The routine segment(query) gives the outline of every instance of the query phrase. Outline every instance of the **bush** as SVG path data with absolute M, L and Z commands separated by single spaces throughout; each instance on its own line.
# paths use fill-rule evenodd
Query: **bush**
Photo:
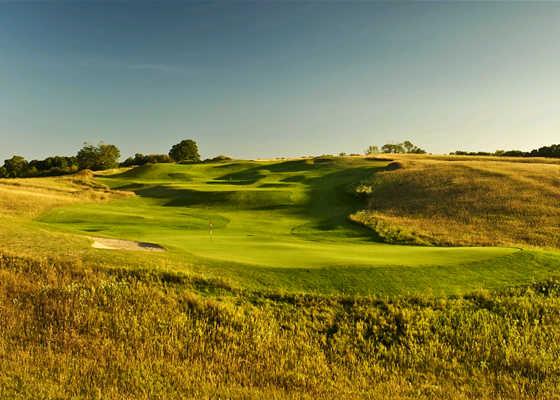
M 233 160 L 231 157 L 223 155 L 218 155 L 218 156 L 211 158 L 206 159 L 202 162 L 206 163 L 225 162 L 231 161 Z
M 140 153 L 136 153 L 134 157 L 129 157 L 119 165 L 125 167 L 135 166 L 139 166 L 144 165 L 150 163 L 154 164 L 159 163 L 170 163 L 174 161 L 166 154 L 152 154 L 144 155 Z

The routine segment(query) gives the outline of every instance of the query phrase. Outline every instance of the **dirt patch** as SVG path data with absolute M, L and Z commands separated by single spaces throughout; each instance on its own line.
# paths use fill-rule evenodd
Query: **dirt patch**
M 140 242 L 118 239 L 110 239 L 106 238 L 90 237 L 91 240 L 93 240 L 92 247 L 97 249 L 118 250 L 148 251 L 152 251 L 159 252 L 166 251 L 163 247 L 157 244 L 144 242 Z

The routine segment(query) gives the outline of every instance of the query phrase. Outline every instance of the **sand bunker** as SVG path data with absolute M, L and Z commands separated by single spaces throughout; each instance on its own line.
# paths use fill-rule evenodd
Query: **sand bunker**
M 120 250 L 148 251 L 153 251 L 160 252 L 165 251 L 163 247 L 157 244 L 144 242 L 140 242 L 118 239 L 112 239 L 93 237 L 89 238 L 93 240 L 92 247 L 97 249 Z

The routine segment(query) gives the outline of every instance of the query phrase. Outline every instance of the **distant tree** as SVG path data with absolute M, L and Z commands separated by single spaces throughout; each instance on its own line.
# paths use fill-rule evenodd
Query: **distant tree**
M 555 144 L 548 146 L 544 146 L 538 149 L 532 150 L 530 153 L 531 156 L 538 157 L 547 157 L 560 158 L 560 144 Z
M 129 157 L 124 160 L 126 161 L 121 162 L 120 165 L 122 167 L 130 167 L 135 165 L 133 157 Z
M 114 168 L 118 166 L 118 161 L 120 157 L 120 151 L 115 145 L 107 144 L 101 144 L 97 147 L 99 147 L 99 161 L 96 167 L 99 169 L 107 169 Z
M 137 165 L 136 166 L 144 165 L 148 163 L 169 163 L 173 160 L 166 154 L 153 154 L 145 155 L 140 153 L 136 153 L 134 157 L 129 157 L 119 165 L 126 167 Z
M 223 155 L 218 155 L 218 156 L 211 158 L 206 159 L 202 162 L 206 163 L 219 162 L 224 162 L 231 161 L 232 159 L 231 157 Z
M 425 154 L 426 152 L 425 150 L 415 146 L 410 152 L 409 150 L 409 153 L 416 154 Z
M 379 147 L 374 145 L 370 145 L 365 151 L 365 154 L 368 155 L 378 154 L 379 152 Z
M 103 170 L 117 167 L 120 156 L 120 150 L 114 145 L 101 143 L 96 146 L 84 142 L 84 145 L 77 154 L 76 158 L 80 169 Z
M 171 148 L 169 152 L 169 155 L 174 161 L 179 162 L 185 161 L 196 162 L 200 162 L 200 157 L 197 144 L 194 140 L 188 139 L 182 141 Z
M 76 157 L 58 156 L 51 156 L 53 157 L 48 157 L 43 160 L 33 160 L 29 162 L 29 167 L 28 176 L 47 176 L 60 175 L 74 172 L 78 170 L 78 164 Z
M 488 152 L 477 151 L 479 152 L 456 151 L 455 152 L 451 152 L 450 155 L 472 156 L 491 156 L 495 154 Z
M 417 154 L 424 154 L 427 152 L 414 144 L 410 141 L 406 140 L 408 141 L 404 141 L 401 145 L 405 150 L 406 153 Z
M 169 155 L 165 154 L 150 154 L 148 155 L 147 155 L 145 159 L 146 159 L 147 163 L 169 163 L 173 161 Z
M 485 156 L 495 156 L 518 157 L 545 157 L 560 158 L 560 144 L 554 144 L 549 146 L 544 146 L 538 149 L 535 149 L 529 152 L 525 152 L 520 150 L 510 150 L 506 151 L 502 150 L 497 150 L 493 153 L 481 151 L 474 152 L 458 151 L 451 153 L 453 155 Z
M 84 145 L 78 152 L 76 157 L 78 161 L 79 167 L 81 169 L 94 169 L 98 163 L 99 152 L 99 148 L 91 144 L 84 143 Z
M 384 153 L 390 154 L 394 154 L 405 153 L 405 149 L 402 144 L 386 144 L 382 146 L 381 151 Z
M 381 147 L 381 153 L 396 154 L 406 153 L 417 154 L 424 154 L 427 152 L 420 148 L 408 140 L 401 143 L 391 144 L 386 144 Z M 369 146 L 371 147 L 378 148 L 375 146 Z M 367 151 L 367 149 L 365 154 L 369 154 Z
M 407 153 L 412 153 L 416 148 L 416 146 L 411 142 L 407 140 L 400 145 L 405 149 L 406 154 Z
M 526 156 L 527 153 L 519 150 L 509 150 L 507 151 L 503 151 L 505 152 L 501 155 L 508 157 L 522 157 Z
M 12 158 L 5 160 L 3 167 L 5 171 L 5 176 L 11 178 L 22 177 L 26 176 L 28 168 L 28 163 L 25 158 L 20 156 L 14 155 Z

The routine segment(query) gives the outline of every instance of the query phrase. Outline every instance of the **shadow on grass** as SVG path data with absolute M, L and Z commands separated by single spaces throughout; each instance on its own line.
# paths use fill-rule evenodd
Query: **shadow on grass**
M 218 184 L 247 185 L 256 182 L 268 172 L 281 173 L 295 173 L 299 174 L 282 178 L 282 183 L 262 183 L 261 188 L 278 188 L 278 190 L 264 190 L 232 187 L 231 190 L 214 190 L 205 191 L 162 185 L 142 186 L 137 189 L 134 183 L 126 186 L 141 196 L 164 200 L 163 205 L 169 207 L 198 207 L 202 206 L 231 209 L 275 210 L 300 217 L 308 221 L 292 230 L 291 234 L 312 240 L 320 240 L 323 235 L 330 235 L 334 238 L 347 237 L 361 237 L 374 241 L 382 241 L 373 231 L 349 220 L 348 216 L 365 206 L 362 199 L 355 195 L 355 187 L 362 181 L 370 179 L 376 172 L 383 170 L 385 166 L 375 166 L 360 164 L 351 164 L 338 161 L 315 163 L 311 160 L 293 160 L 267 165 L 258 165 L 250 164 L 249 168 L 229 174 L 221 176 L 218 181 L 209 181 L 208 184 Z M 292 198 L 292 191 L 288 182 L 296 182 L 301 184 L 306 195 L 296 204 Z M 312 170 L 316 171 L 310 176 L 304 174 Z
M 258 190 L 240 190 L 218 191 L 204 191 L 182 188 L 177 188 L 161 185 L 156 185 L 136 191 L 137 194 L 144 197 L 168 200 L 162 205 L 171 207 L 219 206 L 223 208 L 256 209 L 262 210 L 278 208 L 284 206 L 289 206 L 293 204 L 290 193 L 291 192 L 279 190 L 270 190 L 266 191 Z
M 228 174 L 222 176 L 217 178 L 225 183 L 240 184 L 250 185 L 255 183 L 267 175 L 264 171 L 275 173 L 303 172 L 315 169 L 321 168 L 321 166 L 316 165 L 310 160 L 292 160 L 273 164 L 254 166 L 254 167 Z
M 364 207 L 364 202 L 355 193 L 355 188 L 360 182 L 371 178 L 373 174 L 384 169 L 383 167 L 362 166 L 337 170 L 318 177 L 306 179 L 303 183 L 307 186 L 308 202 L 292 211 L 310 220 L 310 222 L 294 229 L 293 234 L 306 237 L 314 230 L 323 232 L 342 231 L 349 237 L 366 237 L 372 241 L 382 241 L 380 237 L 372 230 L 350 221 L 348 216 Z

